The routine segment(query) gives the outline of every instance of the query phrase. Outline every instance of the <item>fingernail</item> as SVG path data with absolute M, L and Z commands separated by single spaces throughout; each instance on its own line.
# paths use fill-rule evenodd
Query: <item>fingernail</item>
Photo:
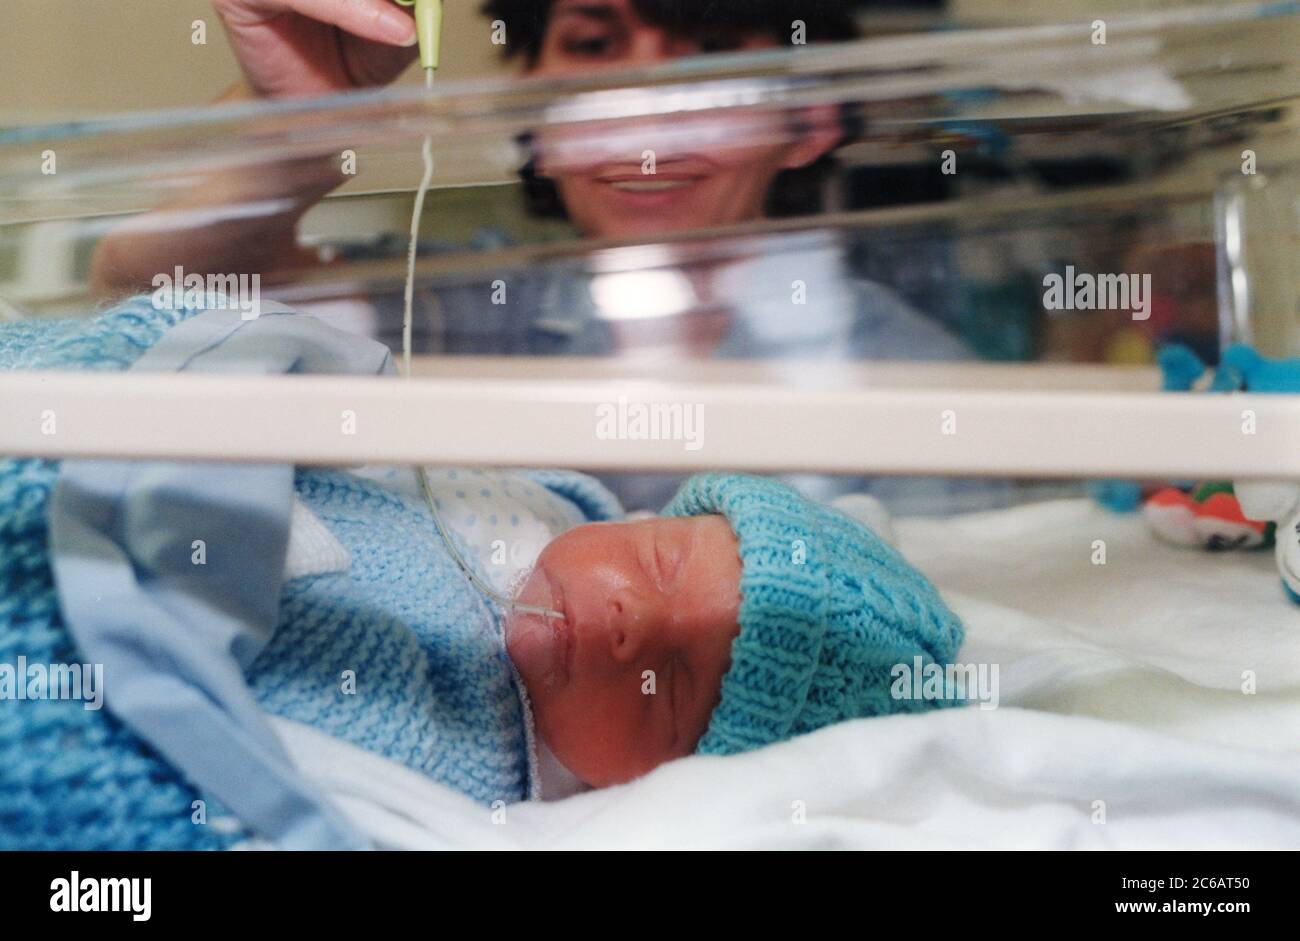
M 419 39 L 412 18 L 397 10 L 389 8 L 382 11 L 378 21 L 382 30 L 393 43 L 406 47 L 415 45 Z

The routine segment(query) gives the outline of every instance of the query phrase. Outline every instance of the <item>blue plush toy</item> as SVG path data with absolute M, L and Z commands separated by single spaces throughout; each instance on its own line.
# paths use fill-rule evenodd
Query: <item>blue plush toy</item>
M 1172 343 L 1161 347 L 1156 358 L 1162 374 L 1162 390 L 1168 392 L 1189 392 L 1196 389 L 1212 391 L 1231 391 L 1234 387 L 1220 385 L 1222 379 L 1216 374 L 1211 385 L 1205 386 L 1207 366 L 1191 348 L 1181 344 Z M 1115 513 L 1132 513 L 1144 508 L 1144 501 L 1148 495 L 1140 481 L 1123 479 L 1102 479 L 1089 482 L 1087 488 L 1091 497 L 1101 505 Z M 1185 490 L 1196 486 L 1195 480 L 1180 484 Z
M 1275 548 L 1277 565 L 1285 588 L 1292 600 L 1300 605 L 1300 481 L 1247 481 L 1234 483 L 1234 488 L 1243 512 L 1252 519 L 1271 521 L 1277 523 Z M 1300 359 L 1270 360 L 1248 346 L 1239 344 L 1229 348 L 1224 352 L 1216 378 L 1216 387 L 1221 381 L 1240 391 L 1273 394 L 1300 393 Z

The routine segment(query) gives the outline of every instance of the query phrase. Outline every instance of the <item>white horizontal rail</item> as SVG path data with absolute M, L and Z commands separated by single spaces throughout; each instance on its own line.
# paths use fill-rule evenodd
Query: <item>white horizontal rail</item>
M 1026 363 L 805 359 L 669 359 L 625 354 L 609 357 L 413 356 L 412 369 L 417 378 L 464 379 L 540 379 L 562 381 L 608 380 L 625 382 L 637 380 L 693 385 L 712 383 L 830 389 L 894 388 L 899 389 L 964 389 L 987 390 L 1040 389 L 1155 392 L 1161 389 L 1162 374 L 1156 366 L 1119 366 L 1046 362 Z
M 559 466 L 595 470 L 651 470 L 681 472 L 717 468 L 764 472 L 1300 479 L 1300 396 L 1173 395 L 1132 391 L 861 388 L 808 388 L 779 383 L 665 382 L 614 379 L 262 377 L 125 373 L 0 373 L 0 456 L 22 456 L 293 463 L 346 466 L 370 463 L 488 466 Z M 644 418 L 657 408 L 664 440 L 637 439 L 636 415 Z

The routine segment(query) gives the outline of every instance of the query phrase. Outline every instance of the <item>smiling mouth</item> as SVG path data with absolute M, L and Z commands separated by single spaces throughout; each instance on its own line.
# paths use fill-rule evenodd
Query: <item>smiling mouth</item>
M 607 180 L 602 182 L 616 190 L 628 193 L 660 193 L 674 191 L 688 188 L 697 184 L 699 179 L 653 179 L 649 180 Z

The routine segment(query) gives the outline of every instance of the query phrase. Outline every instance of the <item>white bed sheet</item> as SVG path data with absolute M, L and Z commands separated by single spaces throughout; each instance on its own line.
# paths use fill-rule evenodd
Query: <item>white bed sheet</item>
M 295 761 L 377 845 L 387 848 L 544 847 L 1032 848 L 1300 848 L 1300 609 L 1283 598 L 1270 553 L 1216 555 L 1167 547 L 1151 539 L 1139 517 L 1112 515 L 1087 501 L 1073 499 L 941 520 L 896 520 L 900 549 L 935 581 L 969 629 L 962 662 L 999 664 L 1000 705 L 847 723 L 752 754 L 725 759 L 695 757 L 672 763 L 636 782 L 555 802 L 512 805 L 496 814 L 385 759 L 293 723 L 275 722 Z M 1095 566 L 1096 539 L 1105 541 L 1106 563 Z M 1255 693 L 1242 692 L 1244 672 L 1253 671 Z

